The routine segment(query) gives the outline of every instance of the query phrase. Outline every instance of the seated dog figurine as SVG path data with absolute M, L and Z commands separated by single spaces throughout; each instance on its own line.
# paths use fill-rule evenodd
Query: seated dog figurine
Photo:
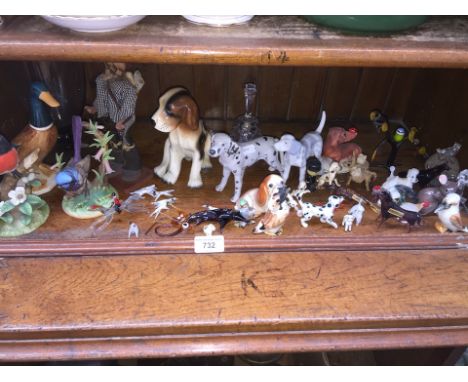
M 159 100 L 159 107 L 152 117 L 155 123 L 155 128 L 161 132 L 169 133 L 169 137 L 165 140 L 163 159 L 160 165 L 154 169 L 155 174 L 164 181 L 170 184 L 174 184 L 177 180 L 179 176 L 183 159 L 192 160 L 192 165 L 188 185 L 189 187 L 197 188 L 202 186 L 202 181 L 200 173 L 202 169 L 211 168 L 208 152 L 210 145 L 210 135 L 206 132 L 203 122 L 199 118 L 199 109 L 194 99 L 186 89 L 180 87 L 176 87 L 169 90 L 162 95 Z
M 241 195 L 242 185 L 245 168 L 250 166 L 260 160 L 264 160 L 270 167 L 271 171 L 277 170 L 282 172 L 282 166 L 278 158 L 274 144 L 277 140 L 276 138 L 263 136 L 244 143 L 237 143 L 231 139 L 230 135 L 223 133 L 217 133 L 212 136 L 211 146 L 208 153 L 212 157 L 218 157 L 220 162 L 223 167 L 223 175 L 221 181 L 216 187 L 216 191 L 220 192 L 224 190 L 231 173 L 233 174 L 235 183 L 235 189 L 234 194 L 230 200 L 235 203 Z
M 347 143 L 353 140 L 357 135 L 357 128 L 350 128 L 349 130 L 339 127 L 330 128 L 326 139 L 323 146 L 323 151 L 322 155 L 326 157 L 330 158 L 338 162 L 346 158 L 352 157 L 353 155 L 357 157 L 362 151 L 362 150 L 357 144 L 353 143 Z
M 263 180 L 258 188 L 251 189 L 242 194 L 235 205 L 235 209 L 239 210 L 247 208 L 251 212 L 250 219 L 254 219 L 267 211 L 268 207 L 268 202 L 275 191 L 285 186 L 285 183 L 282 177 L 276 174 L 270 174 Z
M 300 141 L 296 140 L 294 136 L 290 134 L 283 135 L 279 141 L 275 143 L 275 148 L 280 152 L 284 153 L 282 163 L 284 167 L 283 178 L 287 182 L 292 165 L 300 168 L 299 181 L 299 185 L 305 181 L 306 165 L 307 160 L 310 156 L 314 156 L 320 158 L 322 154 L 323 140 L 321 135 L 326 119 L 326 114 L 323 110 L 321 120 L 319 125 L 315 131 L 307 133 Z

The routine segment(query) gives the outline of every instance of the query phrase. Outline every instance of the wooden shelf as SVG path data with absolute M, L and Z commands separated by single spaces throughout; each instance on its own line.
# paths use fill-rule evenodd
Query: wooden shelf
M 466 298 L 468 265 L 464 251 L 421 251 L 389 251 L 281 253 L 236 253 L 188 256 L 184 255 L 85 257 L 5 258 L 0 263 L 0 359 L 22 361 L 53 359 L 94 359 L 292 352 L 449 346 L 468 344 L 468 302 Z
M 148 16 L 139 23 L 122 31 L 101 35 L 80 34 L 54 26 L 39 17 L 19 16 L 9 22 L 0 35 L 0 60 L 57 60 L 80 61 L 119 61 L 149 63 L 221 64 L 226 65 L 312 66 L 449 67 L 468 68 L 468 17 L 435 17 L 417 29 L 404 33 L 381 37 L 347 36 L 309 23 L 297 16 L 258 16 L 245 25 L 222 28 L 194 25 L 179 16 Z

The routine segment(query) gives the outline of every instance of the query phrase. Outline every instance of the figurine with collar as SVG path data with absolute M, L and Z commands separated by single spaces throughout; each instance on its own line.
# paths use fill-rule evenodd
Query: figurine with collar
M 201 169 L 212 168 L 208 154 L 211 137 L 206 130 L 202 121 L 199 116 L 199 109 L 197 103 L 187 89 L 180 87 L 176 87 L 168 90 L 159 98 L 159 107 L 152 117 L 156 129 L 165 133 L 169 133 L 169 137 L 165 140 L 163 159 L 160 165 L 154 168 L 154 171 L 157 176 L 167 183 L 172 184 L 176 183 L 180 174 L 182 160 L 186 159 L 192 162 L 188 186 L 192 188 L 198 188 L 202 186 Z
M 245 169 L 260 160 L 264 160 L 270 167 L 271 171 L 276 170 L 281 173 L 283 168 L 280 162 L 274 145 L 277 140 L 276 138 L 263 136 L 244 143 L 236 143 L 228 134 L 222 133 L 215 133 L 212 137 L 209 153 L 210 157 L 218 157 L 220 163 L 223 167 L 223 175 L 221 181 L 216 187 L 216 191 L 220 192 L 224 190 L 230 175 L 232 172 L 234 179 L 234 194 L 230 200 L 235 203 L 240 197 Z
M 283 178 L 286 182 L 289 176 L 291 167 L 294 166 L 299 167 L 299 184 L 305 181 L 306 170 L 307 164 L 307 160 L 310 156 L 314 156 L 320 158 L 322 154 L 323 142 L 321 135 L 326 119 L 326 112 L 323 111 L 320 123 L 316 130 L 308 133 L 299 141 L 291 134 L 284 134 L 279 141 L 275 143 L 275 149 L 284 154 L 282 162 L 284 167 Z

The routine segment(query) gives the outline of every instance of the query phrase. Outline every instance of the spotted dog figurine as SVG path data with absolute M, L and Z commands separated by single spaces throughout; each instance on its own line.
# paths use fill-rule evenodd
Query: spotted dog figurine
M 232 202 L 236 202 L 241 195 L 242 185 L 245 168 L 250 166 L 260 160 L 264 160 L 270 167 L 270 171 L 278 170 L 281 174 L 283 169 L 278 157 L 274 144 L 277 140 L 276 138 L 263 136 L 244 143 L 235 143 L 228 134 L 222 133 L 215 133 L 212 137 L 211 146 L 209 152 L 210 157 L 219 157 L 219 161 L 223 167 L 223 176 L 220 182 L 216 187 L 216 191 L 220 192 L 224 190 L 231 172 L 233 174 L 235 182 L 235 192 L 231 199 Z
M 298 202 L 300 209 L 298 212 L 298 216 L 301 217 L 301 224 L 304 228 L 308 227 L 307 222 L 311 220 L 314 216 L 315 217 L 319 218 L 321 223 L 327 223 L 337 230 L 338 226 L 333 220 L 334 212 L 337 207 L 343 202 L 344 198 L 340 196 L 332 195 L 328 198 L 327 204 L 321 206 L 315 205 L 309 202 L 304 202 L 302 199 L 303 194 L 310 192 L 304 188 L 302 188 L 295 191 L 293 195 L 295 196 Z

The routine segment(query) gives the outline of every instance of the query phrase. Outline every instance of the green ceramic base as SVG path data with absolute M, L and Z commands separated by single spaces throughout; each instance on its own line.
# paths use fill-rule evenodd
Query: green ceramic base
M 88 195 L 83 194 L 72 197 L 64 197 L 62 201 L 62 208 L 66 214 L 72 217 L 80 219 L 90 219 L 98 217 L 102 215 L 102 213 L 98 211 L 89 209 L 93 205 L 98 205 L 107 208 L 111 207 L 112 203 L 111 193 L 115 192 L 117 194 L 116 190 L 110 185 L 100 186 L 90 187 Z
M 37 209 L 33 211 L 31 223 L 25 226 L 25 225 L 21 223 L 20 219 L 15 219 L 12 224 L 0 223 L 0 237 L 14 237 L 24 235 L 33 232 L 43 224 L 44 224 L 48 217 L 50 212 L 49 206 L 45 203 L 42 207 Z

